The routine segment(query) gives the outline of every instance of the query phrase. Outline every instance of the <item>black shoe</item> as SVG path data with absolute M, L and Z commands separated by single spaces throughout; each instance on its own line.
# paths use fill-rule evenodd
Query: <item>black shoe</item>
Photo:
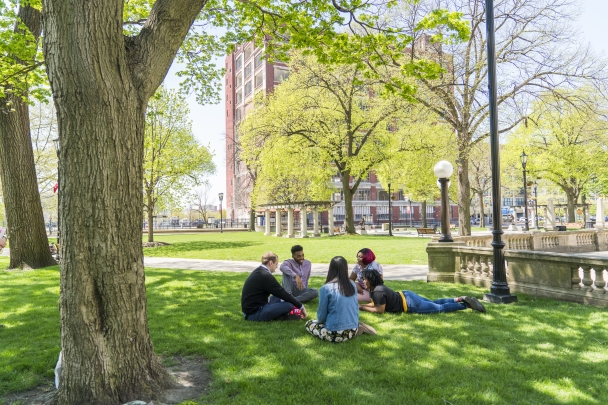
M 293 314 L 285 314 L 276 319 L 279 320 L 286 321 L 291 320 L 299 320 L 303 319 L 299 316 L 301 315 Z
M 467 307 L 472 309 L 473 310 L 478 311 L 483 313 L 487 312 L 484 306 L 477 298 L 473 297 L 465 296 L 466 297 L 461 297 L 461 299 Z

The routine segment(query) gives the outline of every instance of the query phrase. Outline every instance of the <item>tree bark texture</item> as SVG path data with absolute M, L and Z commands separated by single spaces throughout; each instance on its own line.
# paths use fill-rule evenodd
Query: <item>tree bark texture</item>
M 154 203 L 152 199 L 151 193 L 149 192 L 147 196 L 147 203 L 148 211 L 147 209 L 148 219 L 148 242 L 154 242 L 154 227 L 153 223 L 154 215 Z
M 170 379 L 155 355 L 148 328 L 145 283 L 141 237 L 144 126 L 147 101 L 162 81 L 192 22 L 203 6 L 205 1 L 183 0 L 157 0 L 140 35 L 124 38 L 122 31 L 123 0 L 108 0 L 101 4 L 76 0 L 44 0 L 44 52 L 57 113 L 60 144 L 59 168 L 61 180 L 60 215 L 62 227 L 62 264 L 60 284 L 61 346 L 63 352 L 63 365 L 59 390 L 55 402 L 63 405 L 82 404 L 118 404 L 137 399 L 148 400 L 170 384 Z
M 468 153 L 464 154 L 460 151 L 459 156 L 460 163 L 458 166 L 458 206 L 459 224 L 458 231 L 460 236 L 466 236 L 471 235 L 470 208 L 471 194 L 471 190 L 469 176 L 469 157 Z
M 13 93 L 7 93 L 7 97 L 0 100 L 0 170 L 10 244 L 10 268 L 39 268 L 56 264 L 50 253 L 38 187 L 36 171 L 31 139 L 28 104 L 19 97 Z M 18 15 L 37 39 L 41 31 L 41 16 L 39 11 L 29 7 L 20 7 Z
M 421 203 L 421 212 L 422 228 L 427 228 L 427 203 L 424 199 Z
M 479 192 L 478 195 L 480 206 L 480 226 L 481 228 L 485 228 L 485 214 L 483 196 L 483 192 Z
M 354 217 L 353 206 L 352 202 L 354 193 L 355 193 L 357 188 L 351 189 L 350 184 L 350 172 L 346 173 L 341 173 L 342 184 L 345 206 L 345 233 L 350 234 L 356 234 L 356 231 L 354 223 Z

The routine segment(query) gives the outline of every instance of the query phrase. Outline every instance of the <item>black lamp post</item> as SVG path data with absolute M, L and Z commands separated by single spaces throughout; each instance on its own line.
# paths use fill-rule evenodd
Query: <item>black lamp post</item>
M 486 32 L 487 44 L 489 112 L 492 182 L 492 197 L 493 239 L 492 243 L 493 251 L 493 278 L 490 293 L 484 294 L 484 300 L 496 303 L 509 303 L 517 301 L 517 297 L 511 294 L 506 278 L 504 251 L 505 244 L 502 240 L 503 229 L 502 231 L 500 160 L 500 143 L 498 131 L 497 92 L 494 11 L 494 0 L 486 0 Z
M 538 207 L 537 200 L 537 188 L 538 184 L 536 180 L 535 179 L 533 186 L 535 210 L 535 229 L 538 230 L 540 229 L 539 226 Z
M 410 227 L 414 226 L 413 225 L 413 219 L 412 204 L 411 198 L 408 198 L 409 202 L 409 211 Z
M 223 233 L 223 213 L 222 209 L 223 193 L 219 193 L 218 196 L 220 203 L 220 233 Z
M 392 231 L 392 215 L 391 196 L 391 185 L 392 184 L 388 183 L 388 197 L 389 217 L 389 236 L 393 236 Z
M 453 165 L 449 162 L 444 160 L 437 163 L 434 167 L 434 172 L 437 177 L 441 192 L 441 231 L 442 235 L 437 242 L 453 242 L 450 232 L 449 213 L 449 197 L 448 193 L 449 183 L 449 179 L 453 172 Z
M 529 231 L 528 220 L 528 200 L 527 189 L 526 170 L 527 160 L 528 156 L 525 153 L 525 151 L 522 151 L 522 155 L 520 156 L 523 170 L 524 195 L 524 231 Z
M 60 209 L 60 176 L 59 169 L 60 147 L 60 141 L 58 137 L 57 139 L 53 139 L 53 142 L 55 147 L 58 160 L 58 165 L 57 163 L 58 168 L 57 181 L 57 197 L 58 202 L 57 213 L 57 242 L 61 247 L 60 234 L 60 217 L 59 213 Z

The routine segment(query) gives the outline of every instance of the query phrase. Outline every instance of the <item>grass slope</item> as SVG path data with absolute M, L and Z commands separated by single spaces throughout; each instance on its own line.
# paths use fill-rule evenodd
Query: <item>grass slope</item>
M 608 404 L 608 384 L 607 361 L 608 311 L 580 305 L 519 295 L 519 302 L 511 305 L 488 305 L 488 314 L 467 311 L 429 316 L 402 314 L 362 314 L 362 320 L 378 329 L 378 336 L 364 335 L 342 345 L 319 341 L 306 333 L 302 322 L 257 323 L 244 321 L 240 312 L 240 291 L 247 274 L 147 269 L 148 314 L 151 335 L 159 355 L 202 355 L 208 359 L 214 379 L 208 395 L 188 404 L 383 404 Z M 34 271 L 0 272 L 0 344 L 0 394 L 28 389 L 53 376 L 53 369 L 59 350 L 58 267 Z M 483 291 L 475 287 L 451 284 L 390 281 L 388 285 L 396 289 L 410 289 L 430 298 L 455 296 L 464 294 L 481 296 Z M 311 284 L 318 288 L 324 280 L 313 277 Z M 315 302 L 307 306 L 313 317 L 316 310 Z

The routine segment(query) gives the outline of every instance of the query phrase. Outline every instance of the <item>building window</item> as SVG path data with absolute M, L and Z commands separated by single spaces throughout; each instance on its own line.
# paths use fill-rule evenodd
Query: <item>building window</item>
M 382 221 L 388 221 L 389 219 L 389 209 L 388 205 L 382 205 L 376 207 L 376 216 L 377 220 Z
M 244 54 L 244 60 L 247 61 L 251 56 L 252 52 L 252 48 L 251 46 L 247 46 L 245 49 Z
M 236 108 L 235 113 L 235 118 L 237 122 L 241 120 L 242 116 L 242 113 L 241 108 Z
M 256 69 L 261 66 L 262 66 L 262 52 L 259 52 L 259 53 L 255 55 L 254 60 L 254 69 Z
M 243 89 L 241 89 L 236 92 L 236 103 L 237 105 L 241 103 L 243 99 L 242 90 Z
M 356 194 L 354 195 L 353 196 L 353 200 L 360 201 L 369 201 L 370 199 L 370 190 L 368 189 L 358 189 Z
M 243 81 L 242 76 L 239 71 L 239 73 L 236 77 L 236 86 L 237 88 L 241 86 Z
M 255 76 L 255 88 L 256 88 L 260 87 L 263 83 L 264 82 L 263 77 L 263 71 L 259 71 Z
M 384 190 L 380 190 L 379 192 L 378 190 L 377 199 L 379 201 L 388 201 L 389 197 L 388 196 L 388 192 Z
M 512 198 L 508 197 L 510 198 L 503 198 L 503 202 L 502 205 L 506 207 L 514 205 L 512 203 Z
M 245 85 L 245 97 L 249 96 L 251 94 L 252 90 L 252 81 L 248 81 Z
M 248 63 L 245 67 L 244 74 L 246 79 L 250 77 L 252 73 L 252 67 L 251 63 Z
M 236 60 L 235 66 L 235 70 L 237 70 L 242 66 L 243 60 L 242 55 L 240 55 Z
M 515 206 L 524 206 L 524 198 L 522 197 L 516 197 L 515 200 Z
M 281 82 L 285 80 L 286 80 L 289 75 L 289 71 L 287 67 L 274 66 L 274 81 L 277 82 Z

